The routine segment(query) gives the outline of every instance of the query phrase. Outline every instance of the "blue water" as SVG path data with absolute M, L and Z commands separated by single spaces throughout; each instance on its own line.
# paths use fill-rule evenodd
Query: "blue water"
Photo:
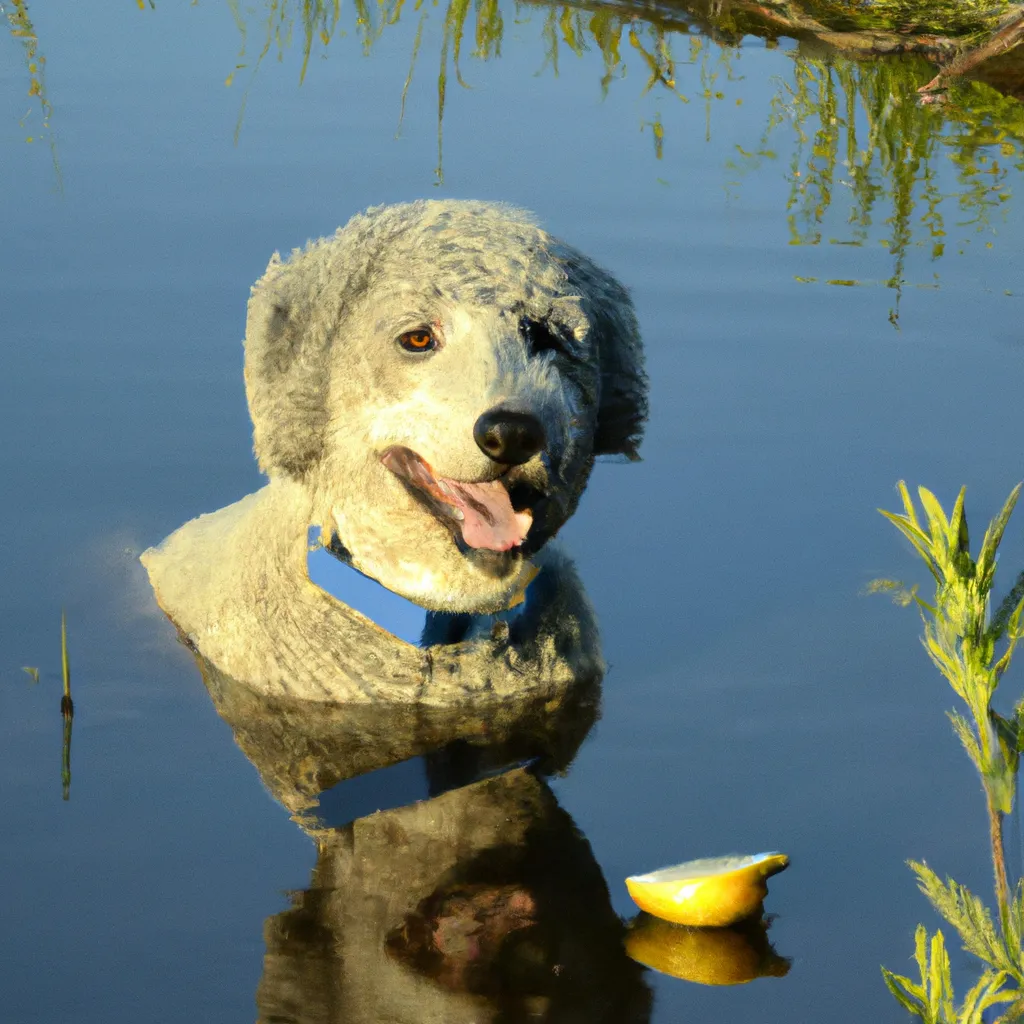
M 966 483 L 975 534 L 1022 475 L 1018 410 L 1024 375 L 1024 221 L 1020 172 L 995 140 L 985 174 L 961 179 L 938 138 L 955 132 L 955 113 L 927 115 L 937 192 L 945 196 L 945 252 L 937 259 L 919 191 L 900 291 L 884 284 L 895 275 L 885 178 L 876 162 L 868 172 L 882 191 L 862 239 L 849 222 L 852 188 L 840 154 L 818 244 L 793 244 L 787 211 L 798 136 L 784 120 L 762 144 L 774 97 L 786 96 L 815 56 L 785 40 L 776 49 L 751 36 L 725 52 L 705 39 L 693 62 L 677 64 L 675 90 L 643 90 L 648 76 L 639 51 L 622 36 L 626 73 L 616 72 L 602 96 L 602 56 L 561 49 L 557 75 L 545 64 L 542 7 L 505 8 L 501 58 L 477 60 L 470 28 L 461 57 L 463 77 L 448 69 L 441 182 L 437 181 L 437 69 L 442 51 L 441 10 L 425 21 L 400 135 L 395 137 L 418 17 L 410 9 L 365 53 L 349 10 L 346 34 L 316 48 L 300 86 L 301 25 L 280 59 L 274 46 L 249 84 L 262 40 L 260 3 L 241 10 L 250 32 L 244 59 L 229 4 L 31 5 L 53 111 L 44 131 L 19 42 L 3 39 L 0 64 L 0 1018 L 13 1024 L 255 1020 L 267 921 L 310 883 L 315 847 L 265 789 L 215 712 L 190 654 L 156 608 L 137 560 L 139 550 L 259 486 L 241 380 L 243 319 L 249 288 L 272 254 L 331 231 L 364 206 L 420 196 L 499 198 L 533 209 L 553 232 L 590 254 L 631 287 L 648 349 L 651 418 L 643 463 L 599 466 L 577 516 L 563 532 L 600 619 L 609 666 L 601 717 L 566 775 L 551 782 L 606 880 L 612 909 L 631 918 L 624 877 L 693 857 L 776 848 L 791 854 L 793 867 L 770 884 L 773 946 L 793 962 L 787 977 L 732 987 L 695 985 L 649 971 L 653 1021 L 897 1020 L 902 1012 L 884 991 L 878 965 L 909 969 L 913 930 L 919 920 L 935 924 L 904 863 L 910 856 L 987 894 L 990 883 L 980 790 L 944 718 L 954 700 L 918 645 L 914 613 L 861 594 L 870 578 L 919 575 L 911 554 L 874 509 L 897 504 L 900 478 L 929 485 L 946 503 Z M 61 800 L 60 609 L 66 609 L 76 704 L 71 786 Z M 1000 161 L 1000 193 L 984 224 L 961 198 Z M 1008 576 L 1024 557 L 1020 521 L 1006 539 Z M 950 939 L 959 979 L 972 965 Z M 1018 835 L 1011 835 L 1010 864 L 1022 871 Z M 652 122 L 664 125 L 664 150 L 657 158 Z M 1007 677 L 1008 702 L 1020 693 L 1019 675 Z

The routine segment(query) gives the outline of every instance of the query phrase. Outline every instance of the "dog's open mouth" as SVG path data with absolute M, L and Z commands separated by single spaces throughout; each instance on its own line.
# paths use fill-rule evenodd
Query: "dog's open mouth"
M 533 522 L 532 499 L 541 497 L 540 493 L 524 483 L 514 483 L 507 474 L 495 480 L 483 482 L 466 482 L 435 475 L 427 462 L 409 448 L 394 446 L 386 450 L 381 457 L 382 464 L 398 477 L 415 496 L 420 500 L 469 548 L 502 552 L 521 547 L 526 539 Z

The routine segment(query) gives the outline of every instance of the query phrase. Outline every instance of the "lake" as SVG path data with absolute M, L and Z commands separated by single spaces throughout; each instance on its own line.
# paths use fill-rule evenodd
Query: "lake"
M 911 550 L 875 510 L 898 508 L 897 480 L 929 486 L 948 507 L 963 483 L 975 537 L 1023 474 L 1015 409 L 1024 390 L 1024 110 L 1003 80 L 963 82 L 940 104 L 915 98 L 935 70 L 919 56 L 853 61 L 818 40 L 759 32 L 714 8 L 428 3 L 349 8 L 253 0 L 84 5 L 32 0 L 33 33 L 3 39 L 0 369 L 3 571 L 0 575 L 0 790 L 3 794 L 1 1016 L 12 1024 L 373 1020 L 474 1021 L 901 1020 L 878 967 L 910 973 L 915 925 L 937 922 L 904 862 L 916 858 L 991 896 L 983 799 L 944 713 L 956 700 L 921 650 L 919 615 L 863 591 L 878 576 L 925 582 Z M 417 1017 L 391 978 L 419 976 L 411 932 L 397 960 L 360 940 L 361 916 L 402 879 L 387 814 L 426 845 L 453 792 L 433 784 L 429 757 L 331 785 L 315 816 L 288 804 L 254 737 L 215 709 L 193 658 L 157 607 L 137 555 L 183 523 L 260 487 L 241 375 L 246 298 L 271 256 L 327 234 L 369 205 L 420 197 L 497 199 L 525 207 L 630 287 L 646 344 L 651 412 L 640 463 L 599 463 L 578 512 L 561 534 L 597 610 L 608 667 L 593 728 L 583 712 L 562 762 L 474 776 L 480 814 L 528 805 L 521 862 L 503 865 L 481 891 L 531 921 L 516 884 L 547 895 L 564 983 L 516 961 L 506 977 L 434 976 Z M 768 940 L 789 966 L 745 985 L 702 985 L 638 966 L 622 954 L 616 929 L 636 913 L 623 879 L 690 858 L 781 849 L 793 864 L 770 884 Z M 374 890 L 336 872 L 353 818 L 382 852 Z M 68 765 L 62 766 L 60 621 L 65 611 L 76 715 Z M 1004 541 L 1005 589 L 1024 560 L 1022 518 Z M 977 968 L 946 930 L 958 986 L 966 990 Z M 1011 874 L 1024 871 L 1019 823 L 1007 841 Z M 1021 692 L 1020 670 L 1010 670 L 1006 706 Z M 520 969 L 529 998 L 507 996 Z

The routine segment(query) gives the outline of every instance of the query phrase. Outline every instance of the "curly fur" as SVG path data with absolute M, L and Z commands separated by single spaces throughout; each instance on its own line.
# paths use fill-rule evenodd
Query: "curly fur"
M 470 201 L 421 201 L 367 210 L 336 233 L 282 259 L 276 253 L 250 297 L 245 342 L 245 380 L 257 458 L 270 483 L 248 499 L 186 525 L 143 557 L 163 609 L 218 667 L 251 680 L 282 677 L 281 655 L 270 648 L 270 636 L 299 663 L 319 664 L 328 648 L 331 612 L 304 575 L 305 530 L 318 524 L 326 540 L 338 541 L 358 569 L 427 609 L 481 613 L 503 608 L 531 576 L 539 551 L 574 511 L 598 454 L 636 457 L 647 409 L 641 342 L 631 301 L 622 286 L 580 252 L 542 231 L 527 213 L 506 206 Z M 381 453 L 394 444 L 411 448 L 445 479 L 493 481 L 499 470 L 474 441 L 473 424 L 495 406 L 528 412 L 544 426 L 545 449 L 516 470 L 547 496 L 522 548 L 501 552 L 466 551 L 381 462 Z M 445 342 L 428 360 L 399 351 L 397 336 L 429 324 Z M 550 325 L 561 341 L 557 350 L 532 352 L 523 337 L 523 317 Z M 324 631 L 321 652 L 312 653 L 311 621 Z M 334 691 L 321 680 L 316 689 L 321 699 Z M 362 680 L 356 690 L 368 698 L 371 689 Z
M 283 261 L 276 252 L 250 298 L 246 335 L 246 389 L 254 427 L 255 450 L 262 470 L 300 475 L 309 471 L 323 455 L 330 410 L 331 359 L 341 339 L 370 325 L 360 322 L 370 299 L 399 289 L 439 305 L 472 305 L 510 310 L 521 308 L 542 317 L 554 310 L 563 321 L 585 334 L 599 372 L 599 386 L 589 398 L 596 404 L 596 422 L 593 453 L 636 457 L 647 412 L 646 389 L 639 332 L 629 294 L 614 278 L 576 250 L 542 231 L 527 212 L 509 206 L 468 201 L 422 201 L 371 209 L 354 217 L 332 237 L 312 242 Z

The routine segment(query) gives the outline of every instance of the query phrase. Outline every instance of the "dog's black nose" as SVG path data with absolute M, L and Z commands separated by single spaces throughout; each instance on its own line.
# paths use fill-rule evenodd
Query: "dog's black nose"
M 534 415 L 503 408 L 499 406 L 481 415 L 476 422 L 474 429 L 474 438 L 480 449 L 496 462 L 509 465 L 519 465 L 528 461 L 544 447 L 546 439 L 542 423 Z

